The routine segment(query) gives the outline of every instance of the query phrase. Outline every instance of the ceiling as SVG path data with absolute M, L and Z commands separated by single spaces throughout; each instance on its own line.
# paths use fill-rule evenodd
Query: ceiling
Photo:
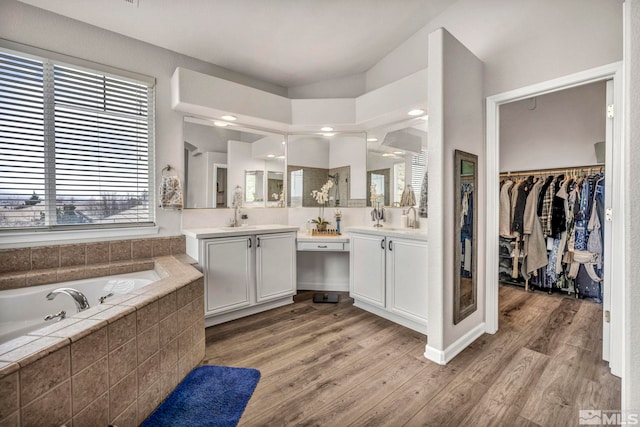
M 158 0 L 20 0 L 25 3 L 214 64 L 286 88 L 359 74 L 366 71 L 457 0 L 196 0 L 182 1 Z

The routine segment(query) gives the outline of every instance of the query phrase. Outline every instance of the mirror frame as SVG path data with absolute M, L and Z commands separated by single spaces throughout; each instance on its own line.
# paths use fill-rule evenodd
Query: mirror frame
M 453 323 L 456 325 L 477 310 L 477 206 L 478 168 L 478 156 L 473 154 L 464 152 L 459 150 L 455 150 L 454 155 L 454 218 L 453 222 L 454 234 L 454 250 L 453 281 L 454 286 L 453 309 Z M 460 220 L 462 213 L 462 196 L 463 184 L 473 183 L 473 196 L 470 208 L 473 214 L 472 222 L 471 251 L 471 265 L 472 303 L 464 307 L 462 306 L 461 295 L 461 281 L 462 253 L 463 247 L 461 239 L 462 232 L 460 224 Z M 464 175 L 462 166 L 463 162 L 468 162 L 473 164 L 473 173 Z

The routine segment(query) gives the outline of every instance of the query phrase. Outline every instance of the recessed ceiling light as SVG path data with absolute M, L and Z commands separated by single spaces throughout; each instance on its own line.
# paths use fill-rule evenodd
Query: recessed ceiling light
M 268 154 L 267 157 L 269 158 L 273 158 L 276 156 L 273 154 Z
M 405 153 L 402 151 L 394 151 L 393 154 L 400 155 Z
M 384 157 L 390 157 L 394 155 L 390 153 L 389 153 L 385 153 L 381 155 Z
M 430 116 L 427 115 L 423 115 L 425 116 L 421 116 L 420 119 L 427 121 L 428 121 L 428 117 Z
M 220 117 L 224 120 L 233 121 L 237 120 L 237 117 L 236 117 L 232 115 L 224 115 Z
M 220 127 L 225 127 L 229 125 L 230 124 L 225 122 L 219 121 L 214 121 L 214 125 Z
M 330 132 L 334 130 L 332 127 L 331 127 L 326 126 L 321 128 L 321 131 L 326 132 Z
M 328 132 L 330 133 L 322 133 L 323 136 L 327 137 L 331 137 L 335 135 L 335 133 L 334 133 Z
M 286 145 L 284 144 L 286 143 L 283 139 L 282 144 L 282 145 Z
M 410 111 L 407 114 L 411 116 L 418 116 L 424 114 L 424 110 L 420 109 L 414 109 Z
M 283 159 L 286 157 L 283 155 L 276 157 L 278 159 Z
M 378 138 L 374 137 L 371 137 L 367 138 L 367 141 L 370 142 L 374 142 L 378 141 Z

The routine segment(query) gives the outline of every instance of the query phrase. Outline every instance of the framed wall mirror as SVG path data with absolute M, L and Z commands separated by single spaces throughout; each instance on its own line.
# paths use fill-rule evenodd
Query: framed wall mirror
M 454 282 L 454 324 L 456 324 L 477 310 L 477 276 L 476 272 L 477 258 L 477 209 L 476 200 L 478 157 L 473 154 L 455 150 L 454 157 L 454 242 L 454 270 L 453 274 Z
M 363 207 L 366 194 L 366 141 L 364 133 L 323 133 L 319 134 L 292 134 L 288 136 L 288 150 L 287 177 L 289 184 L 287 201 L 289 207 L 317 207 L 318 204 L 311 194 L 313 190 L 320 190 L 325 183 L 331 180 L 333 185 L 329 191 L 329 200 L 326 206 L 335 207 Z
M 285 169 L 285 135 L 231 124 L 223 127 L 217 126 L 213 120 L 186 116 L 183 121 L 184 161 L 185 178 L 184 182 L 185 208 L 225 208 L 231 206 L 232 190 L 237 186 L 242 187 L 244 196 L 243 204 L 247 207 L 284 207 Z
M 427 146 L 427 121 L 420 117 L 394 123 L 367 131 L 367 206 L 371 206 L 375 203 L 379 203 L 385 206 L 408 206 L 403 201 L 402 195 L 412 191 L 414 203 L 410 206 L 418 206 L 420 194 L 427 168 L 426 156 Z

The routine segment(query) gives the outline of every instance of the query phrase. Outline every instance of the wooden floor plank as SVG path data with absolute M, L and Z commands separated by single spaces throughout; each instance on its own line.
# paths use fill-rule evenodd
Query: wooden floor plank
M 601 306 L 588 301 L 577 300 L 560 293 L 528 292 L 514 286 L 499 286 L 500 330 L 495 334 L 484 334 L 444 367 L 431 362 L 423 356 L 428 337 L 356 308 L 346 293 L 341 293 L 339 304 L 313 304 L 311 297 L 314 292 L 299 292 L 294 304 L 208 328 L 205 364 L 253 367 L 261 371 L 262 377 L 240 421 L 241 426 L 300 426 L 307 425 L 330 426 L 453 426 L 466 425 L 535 426 L 577 425 L 579 409 L 620 409 L 620 380 L 610 374 L 607 363 L 601 360 L 602 328 Z

